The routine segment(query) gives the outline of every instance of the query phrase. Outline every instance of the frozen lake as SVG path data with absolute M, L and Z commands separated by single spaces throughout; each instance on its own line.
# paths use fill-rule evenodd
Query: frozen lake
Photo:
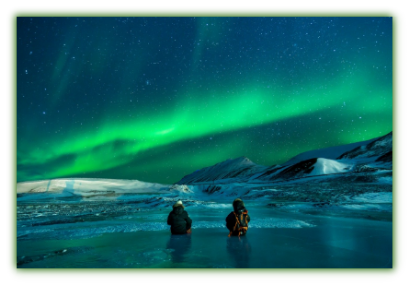
M 251 217 L 250 228 L 246 237 L 227 237 L 228 231 L 224 225 L 224 219 L 231 210 L 231 203 L 222 203 L 209 207 L 185 207 L 193 221 L 193 231 L 191 235 L 181 236 L 172 236 L 166 223 L 166 219 L 171 208 L 143 211 L 126 215 L 109 216 L 103 219 L 75 221 L 55 223 L 48 219 L 35 226 L 29 226 L 21 221 L 17 223 L 17 259 L 19 268 L 235 268 L 239 267 L 252 268 L 392 268 L 392 222 L 387 220 L 356 218 L 337 216 L 311 215 L 299 212 L 290 212 L 250 203 L 246 204 Z

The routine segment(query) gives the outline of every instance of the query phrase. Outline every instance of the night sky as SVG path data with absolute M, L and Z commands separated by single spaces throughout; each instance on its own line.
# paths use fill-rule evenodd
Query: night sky
M 17 23 L 17 181 L 70 177 L 134 179 L 150 182 L 173 183 L 192 172 L 228 159 L 244 156 L 261 165 L 279 164 L 304 151 L 360 141 L 384 135 L 392 130 L 392 17 L 340 18 L 118 18 L 31 18 L 19 17 Z

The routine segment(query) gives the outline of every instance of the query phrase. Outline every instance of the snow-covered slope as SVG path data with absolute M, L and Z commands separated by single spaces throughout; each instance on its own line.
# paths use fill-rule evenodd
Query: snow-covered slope
M 384 162 L 388 163 L 386 162 L 392 163 L 392 150 L 388 152 L 383 155 L 382 155 L 376 159 L 376 162 Z
M 313 158 L 285 167 L 279 168 L 274 172 L 270 173 L 266 175 L 265 173 L 257 177 L 258 180 L 265 181 L 283 180 L 296 179 L 296 178 L 312 176 L 333 174 L 340 173 L 344 173 L 352 171 L 353 167 L 353 163 L 346 163 L 337 161 L 332 159 L 320 158 Z
M 345 153 L 362 146 L 371 143 L 379 138 L 375 138 L 373 139 L 359 142 L 343 145 L 314 150 L 308 151 L 297 155 L 286 162 L 282 165 L 290 165 L 306 160 L 319 157 L 321 158 L 336 159 Z
M 28 193 L 51 192 L 70 191 L 75 194 L 89 194 L 97 192 L 97 191 L 121 193 L 132 193 L 139 192 L 137 193 L 155 192 L 163 190 L 168 190 L 169 186 L 153 183 L 149 183 L 136 180 L 101 179 L 83 178 L 73 178 L 71 179 L 57 179 L 25 182 L 17 183 L 17 193 Z
M 20 196 L 17 200 L 24 200 L 23 194 L 38 194 L 34 196 L 30 196 L 30 199 L 35 198 L 40 199 L 53 196 L 58 198 L 69 197 L 82 197 L 105 196 L 109 195 L 113 197 L 125 194 L 148 194 L 177 192 L 182 193 L 186 191 L 182 186 L 175 187 L 170 187 L 170 185 L 165 185 L 153 183 L 148 183 L 136 180 L 97 179 L 74 178 L 72 179 L 58 179 L 35 181 L 17 183 L 17 192 Z
M 322 158 L 318 158 L 316 164 L 315 162 L 314 168 L 311 172 L 310 175 L 323 175 L 337 173 L 342 173 L 350 171 L 353 165 L 352 164 L 342 163 L 335 160 L 328 159 Z
M 338 159 L 359 159 L 372 158 L 376 159 L 388 153 L 392 153 L 392 132 L 374 140 L 369 143 L 357 147 L 349 151 L 342 154 Z
M 177 184 L 188 184 L 225 179 L 245 177 L 263 171 L 269 167 L 254 164 L 252 161 L 245 157 L 240 157 L 235 159 L 229 159 L 213 166 L 207 167 L 194 172 L 182 178 Z

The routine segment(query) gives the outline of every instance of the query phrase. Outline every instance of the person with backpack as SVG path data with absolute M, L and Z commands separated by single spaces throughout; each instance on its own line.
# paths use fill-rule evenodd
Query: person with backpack
M 246 208 L 245 207 L 244 202 L 239 198 L 238 198 L 233 201 L 233 207 L 234 211 L 231 212 L 226 218 L 226 227 L 230 230 L 229 237 L 234 236 L 240 236 L 238 237 L 245 235 L 248 229 L 248 224 L 250 221 L 250 217 Z
M 171 226 L 171 233 L 176 235 L 181 234 L 190 234 L 191 232 L 191 227 L 192 221 L 185 210 L 182 201 L 178 200 L 173 206 L 173 209 L 169 214 L 167 221 L 167 224 Z

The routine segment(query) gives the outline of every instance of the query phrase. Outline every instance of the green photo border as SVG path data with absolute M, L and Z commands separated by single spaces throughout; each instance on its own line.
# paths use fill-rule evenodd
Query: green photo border
M 1 278 L 3 284 L 113 284 L 132 283 L 141 284 L 148 283 L 175 284 L 186 283 L 195 284 L 222 283 L 257 284 L 261 282 L 283 284 L 351 284 L 401 284 L 405 275 L 408 236 L 407 231 L 408 222 L 404 220 L 406 187 L 404 180 L 405 174 L 405 163 L 408 159 L 405 143 L 407 136 L 405 117 L 408 100 L 404 93 L 404 81 L 407 46 L 405 25 L 404 1 L 358 1 L 344 0 L 333 1 L 327 0 L 259 1 L 188 0 L 100 1 L 71 0 L 62 2 L 46 0 L 36 1 L 21 0 L 13 2 L 3 2 L 1 6 L 2 52 L 2 71 L 1 121 L 3 130 L 1 143 L 3 152 L 1 166 L 5 184 L 2 188 L 1 212 L 2 228 L 0 237 L 3 250 L 1 254 Z M 393 17 L 393 113 L 394 149 L 393 162 L 394 170 L 393 193 L 393 269 L 388 269 L 16 269 L 16 141 L 16 85 L 16 51 L 17 45 L 16 28 L 17 18 L 22 16 L 211 16 L 316 16 Z

